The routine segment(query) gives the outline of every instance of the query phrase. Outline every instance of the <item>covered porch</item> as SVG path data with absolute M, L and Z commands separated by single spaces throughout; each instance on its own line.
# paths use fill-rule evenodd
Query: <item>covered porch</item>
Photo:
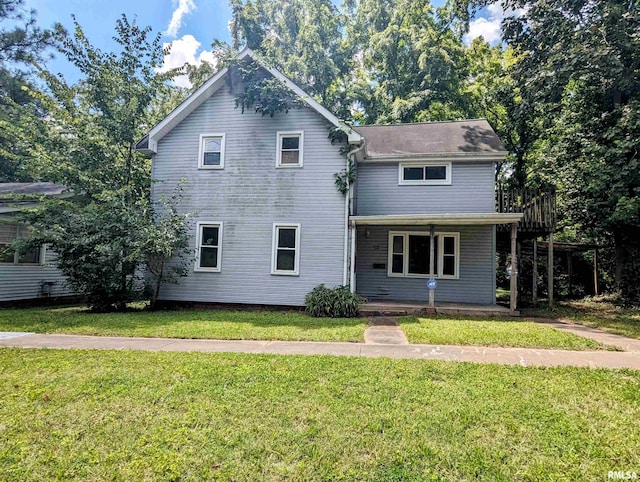
M 517 276 L 511 276 L 511 296 L 509 308 L 498 306 L 495 301 L 495 275 L 496 225 L 511 225 L 512 257 L 517 274 L 517 225 L 523 215 L 519 213 L 458 213 L 454 214 L 422 214 L 363 216 L 351 216 L 350 221 L 350 289 L 368 300 L 362 308 L 363 312 L 429 312 L 496 315 L 517 315 Z M 427 283 L 430 279 L 431 286 L 436 285 L 435 289 L 427 289 Z

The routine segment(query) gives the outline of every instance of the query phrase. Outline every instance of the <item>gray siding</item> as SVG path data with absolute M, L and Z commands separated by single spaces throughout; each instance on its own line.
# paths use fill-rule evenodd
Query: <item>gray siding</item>
M 161 140 L 153 160 L 153 177 L 161 182 L 153 185 L 152 196 L 156 200 L 161 193 L 170 193 L 182 178 L 186 178 L 185 197 L 180 209 L 185 212 L 197 212 L 195 220 L 223 222 L 221 273 L 193 272 L 177 284 L 162 287 L 160 298 L 166 300 L 238 303 L 302 305 L 306 293 L 322 282 L 331 286 L 342 284 L 344 245 L 344 196 L 338 193 L 334 184 L 334 174 L 345 168 L 345 158 L 340 153 L 340 145 L 332 145 L 328 138 L 329 124 L 318 114 L 308 108 L 292 110 L 287 114 L 276 114 L 273 118 L 248 111 L 243 114 L 236 108 L 233 97 L 224 86 Z M 300 276 L 271 276 L 272 232 L 274 222 L 301 224 Z M 297 169 L 276 169 L 276 131 L 304 130 L 304 167 Z M 198 170 L 199 135 L 205 133 L 225 133 L 225 165 L 223 170 Z M 195 244 L 195 222 L 191 244 Z
M 495 212 L 494 167 L 492 162 L 454 162 L 452 164 L 452 184 L 443 186 L 416 185 L 398 185 L 398 163 L 360 163 L 357 169 L 357 215 L 415 214 L 476 213 Z
M 493 226 L 445 226 L 436 228 L 437 232 L 460 232 L 460 246 L 459 279 L 439 279 L 436 293 L 436 301 L 495 304 L 495 289 L 494 270 L 495 258 Z M 401 227 L 362 226 L 357 231 L 356 268 L 356 291 L 364 297 L 373 299 L 408 300 L 428 300 L 427 278 L 413 278 L 391 277 L 387 276 L 388 254 L 388 231 L 426 231 L 426 227 Z M 373 269 L 373 263 L 384 264 L 384 269 Z M 369 238 L 364 234 L 369 230 Z
M 45 265 L 40 266 L 0 264 L 0 302 L 7 301 L 41 298 L 41 283 L 44 281 L 53 282 L 51 293 L 52 298 L 72 294 L 63 275 L 55 266 L 55 254 L 48 249 L 45 258 Z

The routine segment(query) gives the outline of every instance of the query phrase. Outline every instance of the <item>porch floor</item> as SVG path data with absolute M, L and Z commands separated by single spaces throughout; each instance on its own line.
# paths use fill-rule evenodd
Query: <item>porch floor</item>
M 360 305 L 360 311 L 363 316 L 397 316 L 427 314 L 439 314 L 477 316 L 502 316 L 507 317 L 520 315 L 519 311 L 512 312 L 509 308 L 500 305 L 486 304 L 439 302 L 435 302 L 435 310 L 428 308 L 428 301 L 403 301 L 381 300 L 370 300 Z

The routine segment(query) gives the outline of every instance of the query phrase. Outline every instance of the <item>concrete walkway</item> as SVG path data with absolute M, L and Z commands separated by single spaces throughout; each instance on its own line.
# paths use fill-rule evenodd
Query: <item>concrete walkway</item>
M 408 345 L 409 343 L 404 333 L 399 326 L 397 317 L 373 317 L 369 319 L 369 327 L 365 330 L 364 337 L 365 344 L 384 345 Z
M 527 366 L 570 366 L 640 369 L 640 352 L 578 351 L 488 347 L 422 345 L 381 345 L 349 343 L 262 341 L 235 341 L 113 337 L 68 335 L 23 334 L 0 340 L 0 346 L 30 348 L 132 350 L 185 352 L 234 352 L 289 355 L 323 355 L 402 358 L 490 363 Z

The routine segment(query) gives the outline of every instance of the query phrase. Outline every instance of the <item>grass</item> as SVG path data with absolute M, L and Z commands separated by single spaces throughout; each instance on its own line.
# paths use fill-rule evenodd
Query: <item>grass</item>
M 382 480 L 602 480 L 610 470 L 638 470 L 640 462 L 640 372 L 597 370 L 565 367 L 549 369 L 451 363 L 436 361 L 263 355 L 0 349 L 0 480 Z
M 589 339 L 558 330 L 550 326 L 534 322 L 481 319 L 453 319 L 438 317 L 427 317 L 423 318 L 409 317 L 402 317 L 399 322 L 410 343 L 420 343 L 442 345 L 468 345 L 522 347 L 575 350 L 616 349 L 601 344 Z
M 606 297 L 602 297 L 575 301 L 561 302 L 557 303 L 553 310 L 546 308 L 525 310 L 522 315 L 565 319 L 588 326 L 601 329 L 613 333 L 633 338 L 640 339 L 640 309 L 623 308 L 613 303 L 611 299 Z
M 79 307 L 19 309 L 0 309 L 0 331 L 18 331 L 42 333 L 63 333 L 70 334 L 149 337 L 273 340 L 344 341 L 363 342 L 366 319 L 338 319 L 314 318 L 299 312 L 265 311 L 194 310 L 149 312 L 145 311 L 134 311 L 123 313 L 94 313 Z

